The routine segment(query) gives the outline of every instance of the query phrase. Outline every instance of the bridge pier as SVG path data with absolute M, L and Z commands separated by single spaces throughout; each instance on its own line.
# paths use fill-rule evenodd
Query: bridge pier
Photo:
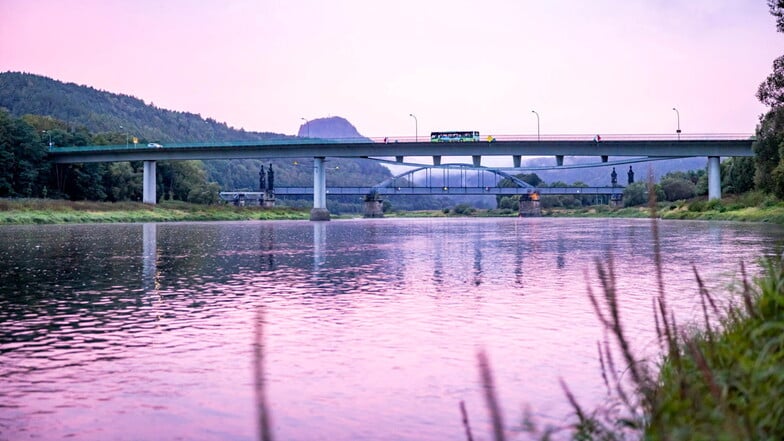
M 364 201 L 364 209 L 363 214 L 365 218 L 379 218 L 383 217 L 383 201 L 378 193 L 373 192 L 365 196 Z
M 720 165 L 720 157 L 716 156 L 708 156 L 708 200 L 721 199 L 721 188 Z
M 521 195 L 519 201 L 519 206 L 518 217 L 536 217 L 541 216 L 541 210 L 539 198 L 539 194 L 535 192 L 525 195 Z
M 156 161 L 143 161 L 143 203 L 155 205 L 157 200 L 156 193 Z
M 325 157 L 314 157 L 314 189 L 313 187 L 314 200 L 313 207 L 310 214 L 310 221 L 330 221 L 330 214 L 326 206 L 326 179 L 324 163 Z
M 521 166 L 521 155 L 514 155 L 512 156 L 513 160 L 513 167 L 516 168 L 520 168 Z

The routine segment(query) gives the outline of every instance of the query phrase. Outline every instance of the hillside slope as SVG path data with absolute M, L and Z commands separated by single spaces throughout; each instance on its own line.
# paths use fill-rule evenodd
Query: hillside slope
M 253 132 L 233 128 L 224 123 L 192 113 L 162 109 L 133 96 L 98 90 L 92 87 L 63 82 L 38 75 L 16 72 L 0 72 L 0 108 L 6 108 L 11 116 L 36 115 L 50 117 L 63 122 L 72 127 L 84 127 L 92 133 L 130 133 L 143 140 L 163 143 L 177 141 L 245 141 L 269 139 L 296 138 L 292 136 L 268 132 Z M 312 166 L 307 168 L 307 159 L 294 161 L 260 159 L 253 160 L 217 161 L 203 161 L 210 180 L 218 183 L 223 190 L 254 190 L 258 184 L 258 174 L 261 164 L 273 163 L 279 185 L 312 185 Z M 357 159 L 341 159 L 330 164 L 341 173 L 328 172 L 328 181 L 333 185 L 371 185 L 382 181 L 391 175 L 388 169 L 373 161 Z M 330 117 L 311 121 L 313 133 L 323 138 L 343 138 L 348 133 L 361 137 L 355 127 L 344 118 Z

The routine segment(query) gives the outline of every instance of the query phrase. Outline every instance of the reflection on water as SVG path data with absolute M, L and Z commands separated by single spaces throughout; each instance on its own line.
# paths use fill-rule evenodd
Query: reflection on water
M 644 352 L 653 354 L 650 307 L 655 287 L 650 220 L 519 219 L 459 219 L 381 220 L 323 222 L 279 222 L 30 226 L 0 228 L 0 377 L 0 439 L 44 438 L 109 439 L 253 439 L 255 431 L 252 367 L 253 318 L 256 306 L 265 305 L 268 393 L 275 435 L 280 439 L 463 439 L 458 403 L 465 400 L 476 433 L 489 434 L 475 364 L 476 349 L 487 348 L 507 421 L 517 421 L 522 404 L 531 404 L 539 420 L 560 424 L 568 413 L 557 380 L 563 377 L 584 404 L 595 403 L 603 394 L 594 345 L 603 336 L 586 298 L 586 283 L 596 285 L 593 263 L 613 254 L 625 320 L 634 343 Z M 661 222 L 660 234 L 669 303 L 682 323 L 700 313 L 691 266 L 695 264 L 717 294 L 731 280 L 741 259 L 755 269 L 758 256 L 774 253 L 784 234 L 778 226 L 701 222 Z

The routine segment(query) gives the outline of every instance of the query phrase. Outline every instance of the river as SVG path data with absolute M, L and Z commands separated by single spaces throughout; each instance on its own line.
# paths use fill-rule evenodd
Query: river
M 651 220 L 513 218 L 491 218 L 342 220 L 323 223 L 293 221 L 31 226 L 0 226 L 0 439 L 159 440 L 256 440 L 253 346 L 257 314 L 262 311 L 266 401 L 276 440 L 465 440 L 458 403 L 465 401 L 474 434 L 479 439 L 491 438 L 477 367 L 477 351 L 488 353 L 507 429 L 512 436 L 526 405 L 540 424 L 564 425 L 571 412 L 558 383 L 563 378 L 586 408 L 601 402 L 605 394 L 595 345 L 604 337 L 586 294 L 588 287 L 599 291 L 595 264 L 613 258 L 625 327 L 638 353 L 656 357 L 651 307 L 656 288 Z M 658 222 L 667 300 L 680 324 L 702 318 L 692 265 L 696 267 L 718 301 L 731 301 L 726 287 L 737 279 L 741 260 L 751 275 L 759 272 L 759 258 L 780 251 L 784 229 L 775 225 L 716 222 L 664 221 Z

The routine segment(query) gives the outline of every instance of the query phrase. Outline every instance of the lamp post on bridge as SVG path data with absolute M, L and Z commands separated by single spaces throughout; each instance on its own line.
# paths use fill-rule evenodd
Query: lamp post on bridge
M 537 122 L 537 141 L 540 141 L 540 118 L 538 112 L 537 112 L 534 110 L 532 110 L 532 114 L 533 112 L 536 116 Z
M 53 144 L 52 142 L 52 138 L 51 131 L 43 130 L 42 133 L 47 134 L 48 134 L 49 141 L 48 144 L 49 148 L 51 148 Z
M 309 138 L 310 137 L 309 126 L 309 120 L 303 117 L 299 118 L 304 121 L 305 121 L 306 130 L 307 136 L 305 137 Z
M 129 140 L 129 135 L 127 129 L 122 126 L 122 125 L 118 127 L 120 128 L 120 129 L 125 131 L 126 143 L 126 148 L 128 148 Z
M 677 108 L 673 107 L 673 109 L 676 113 L 677 121 L 677 127 L 676 131 L 677 135 L 677 139 L 680 140 L 681 129 L 680 126 L 680 121 L 679 112 Z
M 418 121 L 416 116 L 412 113 L 409 115 L 414 119 L 415 123 L 415 142 L 418 142 Z

